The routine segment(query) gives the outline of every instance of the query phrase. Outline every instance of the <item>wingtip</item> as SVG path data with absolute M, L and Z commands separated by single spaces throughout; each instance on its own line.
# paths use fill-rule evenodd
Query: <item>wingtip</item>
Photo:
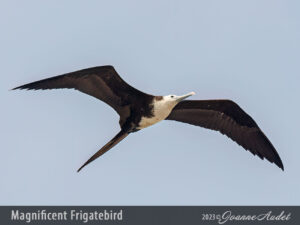
M 281 168 L 282 171 L 284 171 L 284 167 L 282 163 L 281 166 L 278 167 Z
M 284 170 L 284 166 L 281 160 L 277 162 L 274 163 L 282 170 L 283 172 Z
M 23 86 L 20 86 L 10 89 L 10 91 L 16 90 L 20 90 L 27 89 L 27 90 L 29 89 L 24 86 L 26 85 L 21 85 Z
M 11 91 L 19 89 L 19 87 L 16 87 L 14 88 L 8 90 Z

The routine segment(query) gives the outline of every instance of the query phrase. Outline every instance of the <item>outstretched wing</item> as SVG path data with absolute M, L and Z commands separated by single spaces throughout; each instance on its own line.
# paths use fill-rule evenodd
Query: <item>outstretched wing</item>
M 271 143 L 251 117 L 238 106 L 235 102 L 228 100 L 197 100 L 195 101 L 182 101 L 175 107 L 166 119 L 169 120 L 173 120 L 187 123 L 218 131 L 227 136 L 247 150 L 263 159 L 265 158 L 279 167 L 284 170 L 282 162 L 277 152 Z
M 96 159 L 105 153 L 117 144 L 126 137 L 127 137 L 129 133 L 123 130 L 121 130 L 114 138 L 105 145 L 97 152 L 88 160 L 76 171 L 78 172 L 84 167 L 88 164 Z
M 116 71 L 112 66 L 100 66 L 81 70 L 57 76 L 27 84 L 15 88 L 12 90 L 19 89 L 37 90 L 40 89 L 57 89 L 64 88 L 75 89 L 92 96 L 103 101 L 108 104 L 117 111 L 120 115 L 124 114 L 124 106 L 129 104 L 135 101 L 135 98 L 138 98 L 142 96 L 148 95 L 136 89 L 129 85 L 123 80 L 121 78 Z

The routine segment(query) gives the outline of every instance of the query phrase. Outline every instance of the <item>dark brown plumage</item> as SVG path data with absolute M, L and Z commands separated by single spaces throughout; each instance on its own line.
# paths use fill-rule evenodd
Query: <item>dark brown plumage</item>
M 88 160 L 76 171 L 78 172 L 84 167 L 88 164 L 96 159 L 102 155 L 113 147 L 126 137 L 129 133 L 123 130 L 121 130 L 115 137 L 104 146 L 97 152 Z
M 246 113 L 234 102 L 230 100 L 200 100 L 190 101 L 183 101 L 177 104 L 170 114 L 166 119 L 169 120 L 173 120 L 190 124 L 214 130 L 219 131 L 227 136 L 247 150 L 249 150 L 252 154 L 257 155 L 262 159 L 265 158 L 279 167 L 284 170 L 282 162 L 277 152 L 271 143 L 251 117 Z
M 120 116 L 120 123 L 121 130 L 117 135 L 97 152 L 77 170 L 79 171 L 85 166 L 109 150 L 130 134 L 164 119 L 188 123 L 210 129 L 219 131 L 224 134 L 255 155 L 258 155 L 261 159 L 265 158 L 274 163 L 283 170 L 284 168 L 281 159 L 273 146 L 257 125 L 254 120 L 235 103 L 229 100 L 181 101 L 194 93 L 192 93 L 182 96 L 155 96 L 144 93 L 127 84 L 118 74 L 112 66 L 101 66 L 81 70 L 61 75 L 27 84 L 14 88 L 13 90 L 18 89 L 39 90 L 64 88 L 75 89 L 92 96 L 110 105 Z
M 12 90 L 20 89 L 35 90 L 58 89 L 62 88 L 75 89 L 103 101 L 112 107 L 120 116 L 119 125 L 120 123 L 121 130 L 110 142 L 103 147 L 86 162 L 78 171 L 79 171 L 86 165 L 100 156 L 110 149 L 129 134 L 129 133 L 137 131 L 136 127 L 142 116 L 142 112 L 151 117 L 151 102 L 154 97 L 138 90 L 127 84 L 118 74 L 112 66 L 100 66 L 81 70 L 53 77 L 30 83 L 15 88 Z

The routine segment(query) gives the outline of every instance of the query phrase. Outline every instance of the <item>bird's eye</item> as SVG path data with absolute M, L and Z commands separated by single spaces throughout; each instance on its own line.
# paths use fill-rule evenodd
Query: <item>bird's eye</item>
M 171 94 L 171 98 L 174 98 L 173 94 L 172 96 Z

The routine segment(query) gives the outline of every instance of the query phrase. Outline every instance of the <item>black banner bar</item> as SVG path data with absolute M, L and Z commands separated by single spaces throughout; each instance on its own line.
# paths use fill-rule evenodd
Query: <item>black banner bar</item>
M 0 206 L 0 212 L 1 224 L 9 225 L 10 224 L 100 224 L 104 224 L 108 225 L 113 224 L 143 225 L 171 225 L 226 224 L 281 224 L 300 224 L 300 206 Z

